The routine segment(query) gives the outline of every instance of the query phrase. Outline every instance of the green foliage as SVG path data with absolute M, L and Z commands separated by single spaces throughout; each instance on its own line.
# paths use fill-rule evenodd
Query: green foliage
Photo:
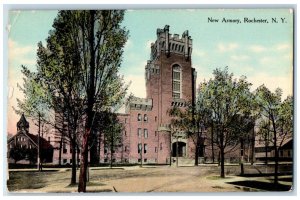
M 27 160 L 29 160 L 31 164 L 32 164 L 36 163 L 37 159 L 37 155 L 38 153 L 36 148 L 31 148 L 26 149 L 26 156 Z
M 26 159 L 27 155 L 27 151 L 26 147 L 22 146 L 24 147 L 22 147 L 18 145 L 14 146 L 11 150 L 10 148 L 9 157 L 13 159 L 14 159 L 15 163 L 19 162 L 18 161 Z
M 255 90 L 256 97 L 256 101 L 261 111 L 260 113 L 261 117 L 259 125 L 260 129 L 259 134 L 266 140 L 268 144 L 272 144 L 280 147 L 286 139 L 292 137 L 293 131 L 293 99 L 290 95 L 283 101 L 281 101 L 282 91 L 280 88 L 277 88 L 274 93 L 269 90 L 266 86 L 262 85 Z
M 242 77 L 239 79 L 233 79 L 233 74 L 228 72 L 227 66 L 224 70 L 217 69 L 213 71 L 214 79 L 209 80 L 206 85 L 207 89 L 207 104 L 209 111 L 210 109 L 212 123 L 216 125 L 217 129 L 216 134 L 216 144 L 220 147 L 224 148 L 228 145 L 237 145 L 241 136 L 250 129 L 253 124 L 253 120 L 251 120 L 251 112 L 252 108 L 253 96 L 250 91 L 251 83 L 247 82 L 246 77 Z M 220 136 L 224 138 L 223 143 L 220 139 Z

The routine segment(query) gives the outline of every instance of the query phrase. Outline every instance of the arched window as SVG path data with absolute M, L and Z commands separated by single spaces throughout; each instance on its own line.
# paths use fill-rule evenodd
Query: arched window
M 175 64 L 175 66 L 174 64 L 172 68 L 173 84 L 173 91 L 172 95 L 174 99 L 178 99 L 181 98 L 181 67 L 179 65 Z

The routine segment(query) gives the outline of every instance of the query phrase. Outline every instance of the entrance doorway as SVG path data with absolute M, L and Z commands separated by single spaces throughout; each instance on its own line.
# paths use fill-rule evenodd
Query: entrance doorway
M 185 157 L 186 155 L 186 143 L 182 142 L 178 142 L 178 157 Z M 177 149 L 177 142 L 174 142 L 172 145 L 172 157 L 176 157 Z

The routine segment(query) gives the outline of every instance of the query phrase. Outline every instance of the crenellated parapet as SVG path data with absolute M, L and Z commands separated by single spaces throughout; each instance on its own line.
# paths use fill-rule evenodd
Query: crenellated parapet
M 151 53 L 150 60 L 156 60 L 161 54 L 162 53 L 167 54 L 165 55 L 170 56 L 170 53 L 180 54 L 184 56 L 186 60 L 190 59 L 191 58 L 192 50 L 192 40 L 190 35 L 189 37 L 189 33 L 188 30 L 184 31 L 181 37 L 180 38 L 179 34 L 175 34 L 173 35 L 169 33 L 169 25 L 165 25 L 164 29 L 157 29 L 157 40 L 153 43 L 151 45 Z
M 152 99 L 142 98 L 137 97 L 133 96 L 129 98 L 126 104 L 126 109 L 127 111 L 132 110 L 138 110 L 151 111 L 153 106 L 153 104 Z

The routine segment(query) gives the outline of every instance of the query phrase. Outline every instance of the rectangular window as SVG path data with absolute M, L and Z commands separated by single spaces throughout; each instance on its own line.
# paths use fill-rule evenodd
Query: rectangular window
M 104 147 L 104 153 L 107 154 L 108 152 L 108 147 Z
M 160 150 L 162 150 L 162 143 L 160 143 Z
M 139 164 L 141 161 L 140 157 L 138 160 Z
M 145 164 L 147 162 L 147 158 L 145 158 L 144 160 Z
M 125 118 L 125 125 L 127 122 L 127 118 Z
M 147 144 L 144 144 L 144 152 L 146 155 L 147 151 Z
M 157 131 L 155 131 L 155 138 L 157 135 Z
M 63 159 L 63 163 L 67 163 L 67 159 Z
M 157 116 L 155 116 L 155 123 L 157 120 Z
M 124 135 L 127 136 L 127 132 L 125 131 L 124 130 Z
M 104 162 L 107 163 L 108 161 L 107 157 L 106 159 L 105 157 Z
M 148 138 L 148 130 L 146 129 L 144 129 L 144 138 Z
M 138 152 L 140 155 L 142 148 L 142 144 L 140 142 L 138 145 Z
M 129 151 L 128 150 L 128 146 L 125 146 L 125 152 Z
M 72 159 L 70 159 L 70 163 L 72 163 Z
M 157 153 L 157 147 L 155 147 L 155 153 Z
M 142 134 L 142 133 L 141 130 L 142 132 L 141 128 L 138 128 L 138 137 L 141 138 Z

